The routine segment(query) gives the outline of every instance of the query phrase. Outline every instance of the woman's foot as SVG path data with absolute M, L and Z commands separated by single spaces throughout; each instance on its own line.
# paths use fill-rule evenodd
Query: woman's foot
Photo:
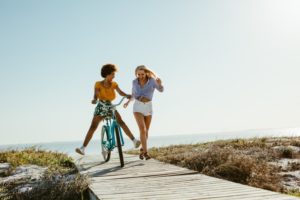
M 144 156 L 146 160 L 152 159 L 151 158 L 146 151 L 143 156 Z
M 142 160 L 144 159 L 144 156 L 143 153 L 144 155 L 143 150 L 141 147 L 140 150 L 139 158 Z

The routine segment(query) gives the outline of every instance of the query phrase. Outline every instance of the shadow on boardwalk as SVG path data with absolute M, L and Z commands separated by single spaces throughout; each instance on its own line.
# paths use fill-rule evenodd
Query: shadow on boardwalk
M 90 188 L 95 195 L 100 199 L 126 199 L 130 200 L 137 199 L 203 199 L 226 200 L 276 200 L 300 200 L 298 198 L 269 191 L 227 181 L 207 176 L 194 171 L 157 161 L 153 159 L 146 161 L 139 160 L 137 156 L 124 154 L 125 158 L 125 166 L 121 169 L 117 154 L 113 154 L 111 160 L 107 163 L 103 161 L 99 155 L 89 155 L 82 157 L 74 157 L 79 170 L 83 174 L 88 174 L 91 178 L 91 182 Z

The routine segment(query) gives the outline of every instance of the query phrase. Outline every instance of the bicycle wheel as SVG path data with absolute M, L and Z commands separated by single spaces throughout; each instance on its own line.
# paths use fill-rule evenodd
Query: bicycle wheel
M 111 152 L 110 150 L 110 146 L 111 146 L 108 135 L 109 134 L 106 126 L 102 126 L 101 135 L 101 145 L 103 160 L 104 158 L 105 162 L 108 162 L 110 159 Z
M 120 127 L 116 125 L 114 128 L 115 129 L 115 133 L 117 144 L 119 156 L 121 167 L 124 167 L 124 161 L 122 149 L 122 145 L 120 135 L 121 134 L 119 128 Z

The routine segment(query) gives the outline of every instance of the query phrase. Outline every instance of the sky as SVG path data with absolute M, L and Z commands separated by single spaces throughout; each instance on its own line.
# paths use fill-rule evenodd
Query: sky
M 114 63 L 119 67 L 115 80 L 123 91 L 130 94 L 135 67 L 142 64 L 147 66 L 157 73 L 161 79 L 165 88 L 163 93 L 155 92 L 153 100 L 154 114 L 149 134 L 154 136 L 180 134 L 202 134 L 206 133 L 264 129 L 291 128 L 300 127 L 300 78 L 300 0 L 197 0 L 103 1 L 53 0 L 49 1 L 27 0 L 0 0 L 0 135 L 0 144 L 30 143 L 83 140 L 91 122 L 94 106 L 90 102 L 93 96 L 94 82 L 101 80 L 100 69 L 103 64 Z M 118 109 L 124 120 L 136 136 L 140 135 L 133 116 L 131 104 L 126 110 L 122 106 Z M 120 101 L 120 96 L 115 101 Z

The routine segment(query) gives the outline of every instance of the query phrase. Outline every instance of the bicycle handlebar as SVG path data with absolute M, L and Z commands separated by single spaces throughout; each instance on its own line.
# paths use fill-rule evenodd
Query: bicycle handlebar
M 112 104 L 113 107 L 119 106 L 124 100 L 126 97 L 125 96 L 123 97 L 122 98 L 118 104 Z
M 126 97 L 125 96 L 123 97 L 122 98 L 119 103 L 110 105 L 107 105 L 102 102 L 98 100 L 97 103 L 99 103 L 104 106 L 112 108 L 114 108 L 118 106 L 123 102 Z

